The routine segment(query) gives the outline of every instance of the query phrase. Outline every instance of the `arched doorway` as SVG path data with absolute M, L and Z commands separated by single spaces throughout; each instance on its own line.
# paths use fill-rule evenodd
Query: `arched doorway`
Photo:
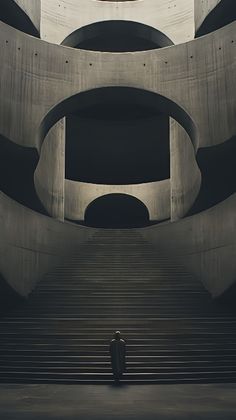
M 85 214 L 85 225 L 100 228 L 128 228 L 143 227 L 149 225 L 149 213 L 145 205 L 138 199 L 132 196 L 124 194 L 109 194 L 98 198 L 91 202 L 87 208 Z

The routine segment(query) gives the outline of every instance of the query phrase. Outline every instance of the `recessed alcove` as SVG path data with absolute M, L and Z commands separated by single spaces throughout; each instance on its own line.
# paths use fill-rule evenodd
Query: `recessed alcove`
M 170 215 L 170 158 L 169 135 L 169 120 L 171 116 L 186 130 L 193 147 L 197 147 L 197 139 L 195 126 L 190 116 L 174 102 L 154 92 L 133 88 L 116 86 L 99 88 L 81 92 L 66 99 L 50 110 L 42 122 L 40 132 L 39 149 L 48 132 L 61 118 L 65 117 L 66 123 L 66 168 L 64 189 L 65 193 L 65 208 L 64 217 L 68 220 L 84 224 L 84 218 L 85 210 L 91 202 L 104 195 L 117 194 L 126 194 L 138 198 L 147 207 L 150 214 L 151 224 L 169 219 Z M 41 156 L 39 165 L 43 162 Z M 147 225 L 146 220 L 142 226 Z
M 109 194 L 98 198 L 91 202 L 87 208 L 85 214 L 85 224 L 92 227 L 101 228 L 136 228 L 146 226 L 149 224 L 149 213 L 147 208 L 141 201 L 136 198 L 126 194 Z
M 106 21 L 96 22 L 78 29 L 69 35 L 62 43 L 63 45 L 86 50 L 108 52 L 130 52 L 156 49 L 173 45 L 173 43 L 165 34 L 150 26 L 136 22 L 121 20 L 110 20 Z

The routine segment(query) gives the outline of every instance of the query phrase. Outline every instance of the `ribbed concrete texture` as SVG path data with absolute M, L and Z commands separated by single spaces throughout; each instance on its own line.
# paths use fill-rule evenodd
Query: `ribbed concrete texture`
M 131 230 L 98 230 L 93 239 L 85 243 L 79 253 L 74 255 L 70 261 L 47 274 L 30 297 L 28 301 L 4 316 L 0 321 L 0 382 L 41 383 L 108 383 L 113 381 L 109 361 L 109 344 L 113 331 L 119 329 L 127 343 L 127 372 L 123 377 L 124 382 L 147 383 L 192 383 L 236 382 L 236 314 L 231 313 L 229 308 L 213 302 L 208 294 L 198 282 L 178 264 L 170 260 L 168 255 L 156 255 L 155 248 L 143 239 L 138 232 Z

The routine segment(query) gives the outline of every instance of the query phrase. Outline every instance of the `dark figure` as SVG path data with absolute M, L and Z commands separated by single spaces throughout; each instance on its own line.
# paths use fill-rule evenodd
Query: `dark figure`
M 114 332 L 114 338 L 110 343 L 110 351 L 111 363 L 114 379 L 116 383 L 119 383 L 120 379 L 121 379 L 123 374 L 126 370 L 126 345 L 125 340 L 121 339 L 121 335 L 119 331 Z

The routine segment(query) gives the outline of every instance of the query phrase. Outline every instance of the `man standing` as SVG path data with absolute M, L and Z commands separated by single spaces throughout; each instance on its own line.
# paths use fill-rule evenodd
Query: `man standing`
M 120 331 L 116 331 L 114 334 L 114 339 L 111 340 L 110 345 L 110 350 L 111 364 L 115 383 L 119 383 L 120 379 L 121 379 L 123 374 L 126 370 L 126 344 L 124 340 L 121 337 Z

